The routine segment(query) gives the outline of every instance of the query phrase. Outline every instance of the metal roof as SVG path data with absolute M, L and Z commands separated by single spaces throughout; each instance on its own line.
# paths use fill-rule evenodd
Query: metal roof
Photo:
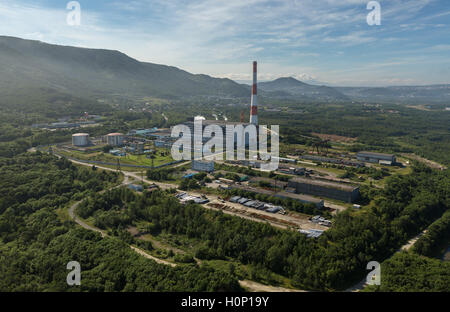
M 290 182 L 294 182 L 308 184 L 321 186 L 334 189 L 339 189 L 347 191 L 353 191 L 359 187 L 351 185 L 346 185 L 346 184 L 327 181 L 326 181 L 315 179 L 300 177 L 295 177 L 290 180 Z
M 390 154 L 380 153 L 374 152 L 362 151 L 357 154 L 359 156 L 365 157 L 364 156 L 382 157 L 386 157 L 390 158 L 395 156 L 394 154 Z

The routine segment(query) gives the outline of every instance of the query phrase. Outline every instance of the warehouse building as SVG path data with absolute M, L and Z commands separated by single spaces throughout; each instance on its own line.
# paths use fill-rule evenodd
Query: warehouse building
M 211 126 L 217 126 L 221 128 L 223 136 L 227 138 L 223 142 L 223 150 L 226 146 L 226 140 L 230 140 L 234 139 L 235 145 L 238 140 L 238 137 L 236 132 L 228 135 L 226 130 L 227 126 L 231 126 L 235 127 L 239 126 L 243 126 L 245 132 L 245 128 L 250 125 L 249 123 L 239 122 L 235 122 L 216 120 L 202 120 L 202 129 L 197 129 L 198 131 L 197 135 L 202 138 L 202 143 L 204 144 L 210 141 L 211 137 L 201 135 L 204 133 L 206 127 Z M 195 125 L 195 121 L 190 121 L 183 124 L 183 125 L 187 126 L 190 130 L 192 138 L 192 146 L 194 146 Z M 244 132 L 244 137 L 240 139 L 242 139 L 246 148 L 250 143 L 249 134 Z M 219 136 L 215 132 L 213 136 Z
M 362 151 L 357 154 L 357 159 L 360 161 L 382 164 L 387 165 L 391 165 L 396 163 L 396 156 L 392 154 L 387 154 L 371 152 Z
M 317 207 L 316 208 L 320 209 L 324 208 L 324 201 L 321 199 L 314 198 L 314 197 L 302 194 L 297 194 L 286 192 L 279 192 L 275 195 L 275 197 L 291 199 L 301 202 L 305 204 L 313 204 Z
M 214 172 L 215 166 L 213 161 L 203 161 L 193 160 L 192 163 L 192 170 L 198 171 L 201 172 L 207 172 L 209 173 Z
M 330 198 L 352 203 L 359 198 L 359 187 L 354 186 L 345 184 L 332 182 L 300 177 L 295 177 L 289 181 L 288 186 L 291 189 L 297 194 L 306 194 L 310 195 Z
M 89 145 L 89 134 L 85 133 L 78 133 L 72 135 L 72 144 L 73 146 L 82 147 Z
M 324 207 L 324 201 L 320 199 L 314 198 L 314 197 L 301 194 L 296 194 L 283 191 L 279 192 L 275 192 L 265 189 L 241 185 L 232 185 L 231 188 L 235 189 L 239 189 L 250 192 L 272 196 L 280 198 L 297 200 L 303 203 L 309 204 L 313 204 L 320 209 Z M 244 203 L 238 202 L 242 204 Z

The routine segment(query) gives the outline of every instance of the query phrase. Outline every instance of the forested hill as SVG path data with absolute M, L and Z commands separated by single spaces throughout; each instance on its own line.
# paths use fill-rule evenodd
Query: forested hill
M 204 75 L 195 75 L 174 67 L 140 62 L 118 51 L 80 48 L 54 45 L 11 37 L 0 36 L 0 91 L 6 90 L 10 92 L 27 88 L 37 89 L 41 88 L 57 90 L 56 91 L 81 97 L 88 95 L 125 94 L 133 96 L 145 96 L 166 97 L 200 95 L 218 95 L 240 97 L 249 95 L 249 88 L 227 79 L 219 79 Z
M 308 99 L 312 101 L 348 101 L 351 99 L 332 87 L 311 85 L 300 81 L 290 77 L 286 77 L 284 78 L 280 78 L 273 81 L 263 82 L 259 84 L 259 88 L 265 92 L 264 95 L 277 98 L 295 98 Z

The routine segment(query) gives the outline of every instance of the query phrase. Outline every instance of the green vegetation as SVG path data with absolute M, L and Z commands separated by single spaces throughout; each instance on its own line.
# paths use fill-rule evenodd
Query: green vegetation
M 223 190 L 221 193 L 226 197 L 239 196 L 247 198 L 252 199 L 258 200 L 263 202 L 270 203 L 281 206 L 288 210 L 294 211 L 310 215 L 322 215 L 328 218 L 331 218 L 331 214 L 327 211 L 322 210 L 317 208 L 314 204 L 303 203 L 293 199 L 276 197 L 264 194 L 260 194 L 253 192 L 240 189 L 233 189 L 231 190 Z
M 281 141 L 286 144 L 302 144 L 311 143 L 312 139 L 307 138 L 311 133 L 334 134 L 358 139 L 356 143 L 344 145 L 348 151 L 355 152 L 363 150 L 398 153 L 415 153 L 420 156 L 440 162 L 446 165 L 450 165 L 450 135 L 448 129 L 449 115 L 438 111 L 421 111 L 394 104 L 374 104 L 348 103 L 337 105 L 333 105 L 321 103 L 300 103 L 294 100 L 278 102 L 268 99 L 264 101 L 266 105 L 303 110 L 303 114 L 294 114 L 288 111 L 274 112 L 261 111 L 260 118 L 267 124 L 280 125 Z M 392 110 L 400 113 L 388 113 Z
M 442 262 L 438 260 L 425 257 L 409 252 L 400 252 L 381 264 L 381 285 L 377 286 L 368 286 L 364 291 L 399 292 L 448 292 L 450 283 L 450 262 Z
M 450 242 L 450 211 L 447 211 L 441 218 L 432 223 L 425 234 L 421 237 L 416 242 L 413 247 L 413 251 L 421 255 L 432 257 L 436 255 L 441 255 L 442 253 L 447 247 Z
M 92 198 L 79 208 L 80 215 L 85 216 L 104 217 L 104 212 L 109 212 L 110 224 L 124 227 L 140 220 L 144 220 L 152 224 L 148 229 L 153 236 L 168 233 L 184 236 L 203 242 L 196 250 L 195 257 L 206 260 L 219 259 L 219 260 L 234 259 L 243 264 L 249 264 L 290 278 L 293 285 L 302 288 L 318 290 L 342 289 L 364 277 L 366 264 L 374 259 L 381 261 L 389 257 L 405 242 L 443 214 L 448 209 L 450 181 L 446 172 L 435 172 L 422 166 L 416 166 L 412 174 L 405 176 L 394 176 L 389 178 L 385 189 L 378 194 L 375 205 L 363 213 L 352 214 L 351 210 L 337 214 L 333 227 L 316 240 L 308 239 L 300 233 L 276 229 L 267 224 L 263 224 L 205 209 L 196 205 L 181 205 L 170 194 L 158 191 L 138 196 L 127 189 L 118 189 Z
M 57 213 L 57 209 L 66 206 L 73 200 L 79 200 L 118 182 L 118 174 L 76 167 L 66 160 L 43 154 L 36 153 L 17 156 L 13 159 L 0 158 L 0 263 L 0 291 L 188 291 L 233 291 L 240 290 L 237 279 L 228 273 L 215 270 L 208 266 L 186 265 L 174 268 L 158 264 L 135 253 L 123 241 L 127 237 L 119 235 L 115 238 L 101 238 L 99 234 L 80 228 L 69 221 L 62 221 Z M 82 268 L 82 286 L 69 287 L 66 282 L 67 271 L 66 266 L 69 261 L 79 261 Z

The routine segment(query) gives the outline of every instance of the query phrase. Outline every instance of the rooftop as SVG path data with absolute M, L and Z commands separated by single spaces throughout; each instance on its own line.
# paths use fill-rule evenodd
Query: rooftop
M 316 185 L 334 189 L 338 189 L 346 191 L 352 191 L 358 188 L 357 186 L 346 184 L 327 181 L 315 179 L 300 177 L 295 177 L 290 180 L 290 182 L 293 182 L 302 183 Z
M 246 126 L 251 124 L 247 122 L 236 122 L 221 120 L 202 120 L 202 124 L 207 126 L 208 125 L 217 125 L 222 126 L 231 125 L 235 126 L 237 125 L 241 125 Z M 195 123 L 192 121 L 189 121 L 184 124 L 191 124 Z
M 274 196 L 278 196 L 305 201 L 318 204 L 322 204 L 323 202 L 323 200 L 307 195 L 301 194 L 295 194 L 282 191 L 284 192 L 279 192 Z
M 363 156 L 361 155 L 373 156 L 390 157 L 396 156 L 392 154 L 380 153 L 374 152 L 362 151 L 357 154 Z

